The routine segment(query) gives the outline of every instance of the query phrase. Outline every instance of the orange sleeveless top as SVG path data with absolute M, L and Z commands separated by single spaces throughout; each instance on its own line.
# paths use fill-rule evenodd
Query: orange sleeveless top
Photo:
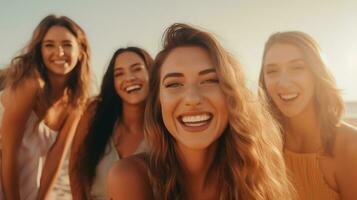
M 319 164 L 319 153 L 297 153 L 284 149 L 284 156 L 286 164 L 288 170 L 288 174 L 294 186 L 298 196 L 298 200 L 340 200 L 339 193 L 332 188 L 326 183 Z

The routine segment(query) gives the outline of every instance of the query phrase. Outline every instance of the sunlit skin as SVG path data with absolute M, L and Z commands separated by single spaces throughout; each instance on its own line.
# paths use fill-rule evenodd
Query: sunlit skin
M 184 188 L 188 195 L 187 199 L 195 199 L 200 198 L 211 199 L 214 195 L 214 189 L 216 182 L 212 179 L 212 175 L 209 170 L 215 155 L 217 139 L 222 135 L 228 123 L 228 111 L 224 95 L 220 87 L 218 78 L 213 64 L 206 50 L 199 47 L 178 47 L 169 54 L 162 66 L 160 75 L 161 79 L 159 96 L 161 105 L 163 121 L 170 134 L 175 138 L 179 156 L 185 170 L 183 176 L 186 184 Z
M 80 55 L 79 45 L 74 35 L 67 29 L 61 26 L 54 26 L 49 29 L 44 38 L 41 44 L 41 48 L 42 58 L 45 66 L 50 74 L 58 76 L 62 76 L 67 75 L 73 70 L 77 63 Z
M 149 77 L 147 69 L 144 62 L 141 57 L 137 54 L 132 52 L 124 52 L 117 57 L 115 62 L 114 71 L 114 80 L 115 88 L 119 96 L 123 99 L 123 103 L 130 104 L 136 104 L 144 102 L 148 94 L 148 81 Z
M 19 192 L 19 184 L 17 166 L 16 160 L 17 156 L 18 148 L 21 144 L 26 125 L 31 113 L 34 112 L 38 118 L 43 120 L 44 124 L 51 129 L 59 132 L 56 141 L 47 154 L 47 158 L 45 162 L 40 181 L 40 187 L 38 191 L 38 199 L 45 199 L 47 194 L 57 172 L 58 167 L 64 161 L 63 153 L 68 148 L 81 114 L 81 110 L 72 108 L 68 102 L 68 97 L 65 92 L 68 75 L 74 68 L 78 62 L 80 51 L 77 40 L 71 32 L 65 28 L 60 26 L 53 26 L 47 32 L 41 44 L 41 53 L 44 65 L 48 73 L 48 78 L 51 84 L 51 91 L 49 98 L 50 104 L 48 108 L 43 105 L 38 103 L 38 92 L 44 89 L 44 83 L 42 79 L 38 77 L 30 77 L 25 79 L 16 89 L 6 88 L 2 96 L 2 102 L 5 108 L 2 124 L 2 131 L 8 133 L 2 135 L 3 153 L 2 158 L 8 162 L 2 164 L 2 175 L 4 183 L 8 186 L 5 190 L 8 199 L 20 199 Z
M 163 120 L 166 127 L 177 142 L 179 148 L 202 150 L 210 146 L 223 132 L 228 122 L 228 112 L 224 95 L 220 87 L 218 78 L 210 58 L 205 50 L 197 47 L 180 47 L 173 50 L 169 55 L 163 64 L 161 70 L 160 98 Z
M 117 119 L 117 123 L 113 130 L 113 135 L 111 136 L 111 140 L 116 148 L 116 152 L 121 159 L 129 156 L 136 152 L 144 138 L 143 129 L 143 119 L 146 99 L 148 95 L 148 84 L 149 76 L 147 67 L 143 59 L 136 53 L 130 51 L 126 51 L 119 54 L 115 59 L 113 74 L 115 93 L 121 98 L 122 104 L 122 115 L 121 120 Z M 72 146 L 72 153 L 70 157 L 70 167 L 72 168 L 75 163 L 78 159 L 78 154 L 73 152 L 78 152 L 78 148 L 83 142 L 89 131 L 91 122 L 96 111 L 97 102 L 93 101 L 81 119 Z M 77 174 L 70 172 L 70 176 L 73 199 L 83 199 L 84 197 L 76 186 L 81 184 L 77 182 Z
M 148 83 L 149 77 L 147 68 L 142 58 L 136 53 L 127 51 L 129 52 L 124 52 L 117 56 L 114 68 L 114 82 L 116 91 L 122 100 L 123 106 L 123 119 L 115 131 L 113 138 L 117 151 L 121 157 L 126 157 L 134 153 L 143 138 L 143 118 L 145 103 L 148 93 Z
M 264 78 L 266 86 L 268 92 L 279 109 L 285 116 L 291 118 L 303 113 L 307 109 L 313 109 L 314 87 L 314 79 L 311 71 L 303 56 L 298 48 L 289 44 L 275 44 L 267 51 L 264 62 Z
M 165 126 L 175 141 L 175 147 L 180 164 L 183 170 L 180 179 L 184 180 L 183 189 L 187 195 L 184 199 L 217 199 L 217 193 L 216 189 L 218 185 L 216 172 L 212 167 L 217 148 L 217 140 L 224 132 L 228 124 L 228 111 L 225 97 L 220 86 L 215 66 L 206 50 L 200 47 L 192 46 L 187 46 L 183 47 L 177 47 L 170 52 L 161 67 L 160 75 L 159 98 L 163 121 Z M 108 182 L 110 196 L 114 199 L 152 199 L 152 189 L 147 176 L 146 166 L 140 158 L 134 156 L 127 159 L 122 160 L 111 169 Z M 136 188 L 122 190 L 118 189 L 129 183 Z
M 299 153 L 311 153 L 322 152 L 321 130 L 317 116 L 315 105 L 315 83 L 314 76 L 311 71 L 311 68 L 305 59 L 300 49 L 291 44 L 283 43 L 276 43 L 269 48 L 263 61 L 263 72 L 265 84 L 269 95 L 283 116 L 283 123 L 285 135 L 285 148 L 291 151 Z M 322 153 L 319 162 L 320 168 L 325 182 L 330 188 L 338 193 L 342 199 L 354 199 L 357 195 L 355 188 L 357 187 L 357 175 L 356 171 L 357 163 L 357 150 L 356 146 L 357 142 L 357 130 L 343 123 L 337 131 L 333 152 L 334 156 L 330 156 Z

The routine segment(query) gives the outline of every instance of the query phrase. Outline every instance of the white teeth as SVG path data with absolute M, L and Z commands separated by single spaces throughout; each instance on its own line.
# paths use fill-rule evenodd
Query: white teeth
M 291 94 L 280 94 L 281 99 L 286 100 L 290 100 L 295 99 L 298 95 L 298 93 L 295 93 Z
M 126 92 L 130 92 L 137 89 L 140 89 L 142 87 L 139 85 L 133 85 L 131 86 L 130 86 L 126 88 Z
M 186 116 L 182 116 L 182 121 L 185 123 L 197 123 L 206 121 L 210 119 L 211 117 L 210 115 L 206 114 L 201 114 L 203 115 L 198 115 Z
M 64 64 L 67 62 L 64 60 L 56 60 L 52 62 L 56 63 L 54 64 L 60 64 L 58 65 Z

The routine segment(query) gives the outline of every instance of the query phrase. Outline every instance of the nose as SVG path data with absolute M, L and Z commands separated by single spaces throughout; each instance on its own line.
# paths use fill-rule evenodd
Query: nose
M 62 46 L 60 44 L 57 49 L 56 47 L 57 51 L 56 52 L 58 56 L 63 56 L 64 54 L 64 50 Z
M 290 86 L 292 82 L 291 81 L 291 77 L 287 74 L 289 73 L 284 72 L 280 74 L 278 81 L 278 85 L 281 87 L 286 88 L 284 87 L 288 87 Z
M 129 72 L 128 72 L 125 77 L 125 82 L 130 82 L 134 80 L 135 80 L 136 77 L 135 77 L 133 73 Z
M 184 95 L 184 102 L 186 106 L 193 107 L 200 105 L 202 102 L 202 98 L 199 89 L 195 86 L 188 86 Z

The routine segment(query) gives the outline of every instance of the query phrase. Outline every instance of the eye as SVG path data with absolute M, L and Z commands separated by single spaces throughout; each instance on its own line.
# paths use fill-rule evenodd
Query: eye
M 114 74 L 114 77 L 119 77 L 123 75 L 125 73 L 121 72 L 118 72 Z
M 140 67 L 137 67 L 133 68 L 134 73 L 135 72 L 138 72 L 142 70 L 142 68 Z
M 305 68 L 305 66 L 299 65 L 291 67 L 294 68 L 292 69 L 298 71 L 306 69 Z
M 203 84 L 215 84 L 219 83 L 219 79 L 217 78 L 211 78 L 207 79 L 201 82 Z
M 49 48 L 54 47 L 54 44 L 48 43 L 47 43 L 43 45 L 45 46 L 43 47 Z
M 169 82 L 164 84 L 165 88 L 176 88 L 182 86 L 183 86 L 183 84 L 178 82 Z
M 274 69 L 268 69 L 267 71 L 266 69 L 266 74 L 270 75 L 268 74 L 274 74 L 278 72 L 278 70 Z
M 72 47 L 72 44 L 70 43 L 67 43 L 63 44 L 63 47 Z

